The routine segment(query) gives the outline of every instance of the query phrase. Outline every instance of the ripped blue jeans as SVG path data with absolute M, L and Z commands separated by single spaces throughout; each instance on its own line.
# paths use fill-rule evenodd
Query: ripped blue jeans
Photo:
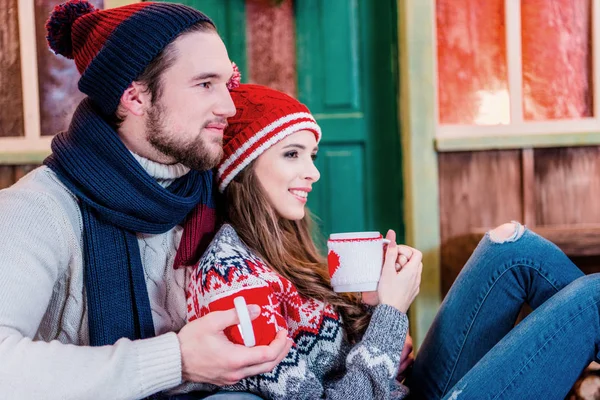
M 585 275 L 553 244 L 516 223 L 514 235 L 505 242 L 486 234 L 449 291 L 417 355 L 411 376 L 406 384 L 411 390 L 411 399 L 563 399 L 586 366 L 597 357 L 600 346 L 600 274 Z M 534 311 L 514 328 L 514 324 L 523 303 L 528 303 Z

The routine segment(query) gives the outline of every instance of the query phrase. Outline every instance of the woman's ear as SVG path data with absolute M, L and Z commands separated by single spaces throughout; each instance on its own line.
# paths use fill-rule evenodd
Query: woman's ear
M 151 94 L 146 86 L 136 82 L 131 83 L 123 93 L 120 101 L 120 105 L 126 113 L 130 113 L 137 116 L 143 116 L 150 106 L 151 104 Z

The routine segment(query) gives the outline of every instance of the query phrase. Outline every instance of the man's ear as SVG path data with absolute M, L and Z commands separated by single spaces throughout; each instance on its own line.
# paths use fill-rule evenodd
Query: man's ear
M 134 82 L 128 86 L 121 97 L 120 104 L 126 112 L 138 116 L 142 116 L 151 105 L 151 96 L 146 86 L 136 82 Z

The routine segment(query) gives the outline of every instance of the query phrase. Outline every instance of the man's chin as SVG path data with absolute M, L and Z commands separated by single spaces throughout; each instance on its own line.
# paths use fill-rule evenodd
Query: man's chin
M 217 166 L 221 161 L 224 155 L 224 153 L 223 148 L 221 143 L 217 144 L 216 144 L 212 150 L 211 155 L 211 160 L 215 162 L 213 168 Z
M 189 168 L 196 170 L 203 171 L 209 170 L 214 168 L 218 165 L 222 158 L 222 150 L 220 152 L 204 156 L 200 158 L 198 157 L 193 157 L 189 159 L 182 161 L 182 163 Z

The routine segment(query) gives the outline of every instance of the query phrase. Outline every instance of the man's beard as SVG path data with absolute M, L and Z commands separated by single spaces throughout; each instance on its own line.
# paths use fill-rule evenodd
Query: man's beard
M 215 138 L 212 146 L 204 140 L 201 135 L 202 130 L 212 121 L 208 121 L 199 131 L 197 137 L 188 142 L 182 140 L 178 140 L 177 133 L 168 131 L 164 126 L 165 116 L 164 108 L 160 104 L 156 103 L 148 110 L 148 119 L 146 123 L 146 136 L 150 144 L 156 149 L 162 153 L 175 159 L 180 163 L 192 169 L 203 171 L 211 169 L 217 166 L 223 156 L 222 145 L 222 138 Z M 211 147 L 219 148 L 219 151 L 211 150 Z

